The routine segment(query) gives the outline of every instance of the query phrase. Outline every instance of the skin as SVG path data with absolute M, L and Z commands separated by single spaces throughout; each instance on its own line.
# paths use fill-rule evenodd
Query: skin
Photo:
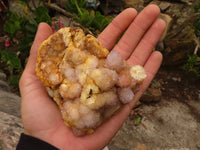
M 156 51 L 152 51 L 164 31 L 166 26 L 164 21 L 158 18 L 160 11 L 156 5 L 149 5 L 138 14 L 136 10 L 132 8 L 129 8 L 120 13 L 106 28 L 98 37 L 99 41 L 102 42 L 103 46 L 109 50 L 113 49 L 118 51 L 128 63 L 132 65 L 139 64 L 145 68 L 147 75 L 147 77 L 141 86 L 141 90 L 136 94 L 134 99 L 131 103 L 127 104 L 115 115 L 96 130 L 93 134 L 80 137 L 75 137 L 70 128 L 66 127 L 61 117 L 61 114 L 56 104 L 49 97 L 43 85 L 35 74 L 35 68 L 37 56 L 37 52 L 40 44 L 52 34 L 51 28 L 45 23 L 41 23 L 38 28 L 33 45 L 30 52 L 30 56 L 28 62 L 20 80 L 20 89 L 22 101 L 21 104 L 21 111 L 24 128 L 24 133 L 40 139 L 49 143 L 62 150 L 99 150 L 106 146 L 120 128 L 134 106 L 147 88 L 157 72 L 161 64 L 162 56 L 160 52 Z M 116 43 L 118 39 L 123 33 L 123 37 Z

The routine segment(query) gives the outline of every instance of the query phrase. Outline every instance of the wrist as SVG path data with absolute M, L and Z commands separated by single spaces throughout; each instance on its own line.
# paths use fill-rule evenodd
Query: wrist
M 48 143 L 53 146 L 57 147 L 57 145 L 55 145 L 53 141 L 52 141 L 50 137 L 49 139 L 47 133 L 43 132 L 35 132 L 29 131 L 25 129 L 24 130 L 24 134 L 31 137 L 38 139 L 45 142 L 46 143 Z
M 37 149 L 38 150 L 57 150 L 59 149 L 54 146 L 40 139 L 36 138 L 32 136 L 27 135 L 23 133 L 22 133 L 20 137 L 19 143 L 18 144 L 16 150 L 27 150 L 25 149 L 33 150 Z

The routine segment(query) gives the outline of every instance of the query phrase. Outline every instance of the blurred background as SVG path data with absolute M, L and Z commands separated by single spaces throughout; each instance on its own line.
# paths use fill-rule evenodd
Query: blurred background
M 155 4 L 159 6 L 161 11 L 160 17 L 166 22 L 167 26 L 166 30 L 162 37 L 153 51 L 160 51 L 163 55 L 163 63 L 157 75 L 149 87 L 133 110 L 121 129 L 107 147 L 110 150 L 160 149 L 187 150 L 200 150 L 200 82 L 200 0 L 0 0 L 0 150 L 14 150 L 23 129 L 20 117 L 20 107 L 19 80 L 28 59 L 30 48 L 33 42 L 37 27 L 40 22 L 45 22 L 49 24 L 54 32 L 66 26 L 79 27 L 83 29 L 86 34 L 91 34 L 96 36 L 111 22 L 114 17 L 126 8 L 133 7 L 139 12 L 146 6 L 150 4 Z

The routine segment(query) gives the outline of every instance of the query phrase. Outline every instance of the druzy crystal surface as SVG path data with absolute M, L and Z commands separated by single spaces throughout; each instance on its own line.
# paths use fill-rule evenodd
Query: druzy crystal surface
M 113 50 L 109 53 L 108 49 L 103 48 L 100 42 L 96 38 L 91 35 L 85 35 L 81 29 L 67 28 L 63 28 L 52 35 L 42 43 L 39 49 L 38 54 L 36 68 L 36 74 L 40 79 L 46 88 L 50 97 L 56 102 L 61 112 L 65 124 L 73 130 L 76 135 L 83 135 L 89 133 L 91 133 L 106 120 L 108 119 L 125 104 L 133 100 L 134 96 L 140 85 L 147 76 L 143 67 L 139 65 L 131 66 L 126 63 L 118 52 Z

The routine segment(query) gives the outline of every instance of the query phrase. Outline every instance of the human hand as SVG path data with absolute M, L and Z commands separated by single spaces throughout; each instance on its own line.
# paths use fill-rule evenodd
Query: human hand
M 52 30 L 47 24 L 43 23 L 40 24 L 33 44 L 30 53 L 29 60 L 20 80 L 20 89 L 22 100 L 21 109 L 23 125 L 24 125 L 24 133 L 40 139 L 49 143 L 60 149 L 90 150 L 101 149 L 107 144 L 119 129 L 129 114 L 132 108 L 137 102 L 152 80 L 159 68 L 162 60 L 162 55 L 156 51 L 152 51 L 162 34 L 165 28 L 165 22 L 157 18 L 160 12 L 158 7 L 154 5 L 148 5 L 138 16 L 135 9 L 131 8 L 125 10 L 114 19 L 110 25 L 100 34 L 98 38 L 105 48 L 109 50 L 117 50 L 129 64 L 133 65 L 138 64 L 142 65 L 146 69 L 147 76 L 140 88 L 140 91 L 135 96 L 134 100 L 128 104 L 124 105 L 122 109 L 110 119 L 100 126 L 96 130 L 93 134 L 80 137 L 75 136 L 70 128 L 66 127 L 62 119 L 60 111 L 55 103 L 48 95 L 43 85 L 35 74 L 35 67 L 37 56 L 37 52 L 40 44 L 52 34 Z M 115 46 L 115 43 L 123 33 L 123 36 Z

